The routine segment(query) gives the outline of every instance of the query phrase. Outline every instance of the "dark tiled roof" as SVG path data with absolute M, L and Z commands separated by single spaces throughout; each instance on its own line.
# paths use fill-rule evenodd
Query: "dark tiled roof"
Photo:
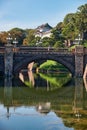
M 42 29 L 45 28 L 49 29 L 49 30 L 53 28 L 47 23 L 45 24 L 43 24 L 37 27 L 36 30 Z

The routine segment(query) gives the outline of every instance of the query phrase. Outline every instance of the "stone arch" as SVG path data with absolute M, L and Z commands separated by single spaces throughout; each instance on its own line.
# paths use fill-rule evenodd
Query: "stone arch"
M 72 74 L 73 76 L 75 72 L 74 73 L 75 69 L 75 66 L 74 68 L 75 64 L 74 61 L 74 57 L 64 56 L 66 57 L 59 55 L 61 56 L 55 55 L 51 54 L 53 55 L 47 54 L 39 54 L 41 55 L 36 55 L 28 58 L 27 56 L 25 59 L 25 57 L 22 59 L 23 60 L 18 63 L 15 63 L 14 66 L 14 70 L 13 70 L 15 75 L 15 73 L 19 73 L 20 70 L 26 68 L 27 68 L 28 64 L 34 61 L 37 62 L 41 60 L 53 60 L 58 62 L 65 66 Z

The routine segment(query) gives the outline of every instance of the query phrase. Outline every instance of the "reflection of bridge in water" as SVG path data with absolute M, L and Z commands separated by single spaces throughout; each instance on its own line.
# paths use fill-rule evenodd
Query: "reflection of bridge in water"
M 60 113 L 64 111 L 66 111 L 66 107 L 68 107 L 69 110 L 73 112 L 72 113 L 74 112 L 74 114 L 80 113 L 81 111 L 85 109 L 86 111 L 87 107 L 87 98 L 84 93 L 83 80 L 78 78 L 78 79 L 75 80 L 75 87 L 69 87 L 69 91 L 66 87 L 61 88 L 61 89 L 58 93 L 57 89 L 55 93 L 55 91 L 51 92 L 51 94 L 47 92 L 44 91 L 40 96 L 40 92 L 39 94 L 38 91 L 36 91 L 32 93 L 32 90 L 27 87 L 22 88 L 16 87 L 12 87 L 12 83 L 10 78 L 6 78 L 8 79 L 5 79 L 5 86 L 3 88 L 3 92 L 2 90 L 0 92 L 1 93 L 3 94 L 0 94 L 0 100 L 4 105 L 6 108 L 7 106 L 7 113 L 8 111 L 7 115 L 9 115 L 9 108 L 13 106 L 15 108 L 19 106 L 25 105 L 26 106 L 32 106 L 36 105 L 35 106 L 39 105 L 40 102 L 45 103 L 43 102 L 48 102 L 48 100 L 51 104 L 51 107 L 53 111 Z M 5 100 L 2 99 L 3 96 Z M 0 88 L 1 90 L 2 88 Z M 68 91 L 67 93 L 67 89 Z M 85 103 L 84 101 L 85 99 Z
M 20 79 L 23 83 L 27 80 L 28 80 L 33 87 L 35 85 L 35 81 L 33 72 L 31 71 L 22 71 L 19 73 L 19 77 Z M 25 76 L 24 73 L 28 74 Z M 26 78 L 27 78 L 28 79 L 26 79 Z

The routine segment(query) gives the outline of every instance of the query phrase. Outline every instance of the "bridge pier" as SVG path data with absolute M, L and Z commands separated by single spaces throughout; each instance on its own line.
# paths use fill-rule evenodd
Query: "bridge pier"
M 84 63 L 83 59 L 84 61 L 84 47 L 80 45 L 81 46 L 76 46 L 75 51 L 75 77 L 82 77 L 83 75 L 83 71 Z
M 5 67 L 5 76 L 8 77 L 12 77 L 13 71 L 13 46 L 11 44 L 7 44 L 5 47 L 5 53 L 4 57 Z

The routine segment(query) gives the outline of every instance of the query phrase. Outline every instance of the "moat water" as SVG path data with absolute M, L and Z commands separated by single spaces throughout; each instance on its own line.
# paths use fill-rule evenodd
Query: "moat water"
M 13 78 L 15 79 L 7 78 L 0 78 L 0 130 L 87 130 L 87 83 L 86 78 L 84 81 L 82 78 L 72 79 L 66 74 L 35 74 L 31 72 L 29 72 L 26 74 L 20 73 L 19 78 Z

